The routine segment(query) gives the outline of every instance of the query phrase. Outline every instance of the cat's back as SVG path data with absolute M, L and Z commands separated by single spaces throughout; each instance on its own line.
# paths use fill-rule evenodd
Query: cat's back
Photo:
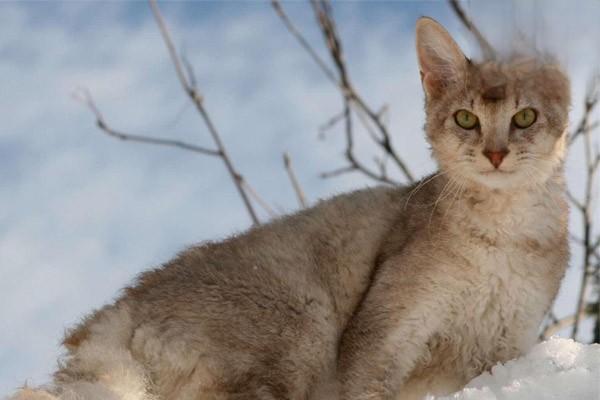
M 151 312 L 157 312 L 157 304 L 169 305 L 170 310 L 181 301 L 181 306 L 202 303 L 204 310 L 212 304 L 218 305 L 229 304 L 233 307 L 240 307 L 247 302 L 258 307 L 265 299 L 271 308 L 285 298 L 293 303 L 300 301 L 329 301 L 337 313 L 349 313 L 354 305 L 353 300 L 366 285 L 382 241 L 396 219 L 404 189 L 384 187 L 376 187 L 345 194 L 320 202 L 313 207 L 279 219 L 219 242 L 209 242 L 190 248 L 162 267 L 142 274 L 134 285 L 125 290 L 125 296 Z M 286 304 L 286 308 L 290 312 L 301 304 Z M 299 297 L 292 301 L 293 294 Z

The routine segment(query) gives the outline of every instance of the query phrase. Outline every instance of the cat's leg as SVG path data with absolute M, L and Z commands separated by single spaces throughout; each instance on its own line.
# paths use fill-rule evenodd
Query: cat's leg
M 439 274 L 444 268 L 431 268 L 426 265 L 402 265 L 392 259 L 381 266 L 366 296 L 343 335 L 338 364 L 338 378 L 340 382 L 341 399 L 346 400 L 369 399 L 393 399 L 403 392 L 401 387 L 421 358 L 425 358 L 428 353 L 428 341 L 444 324 L 449 297 L 453 295 L 453 289 L 439 283 L 449 280 L 447 275 L 443 280 Z
M 227 385 L 232 392 L 230 400 L 337 400 L 335 376 L 337 356 L 337 343 L 336 336 L 327 336 L 322 329 L 308 329 L 303 332 L 302 337 L 287 343 L 274 344 L 271 348 L 266 348 L 262 351 L 251 355 L 257 362 L 250 365 L 243 374 L 234 373 L 230 375 Z M 306 325 L 311 324 L 307 320 Z

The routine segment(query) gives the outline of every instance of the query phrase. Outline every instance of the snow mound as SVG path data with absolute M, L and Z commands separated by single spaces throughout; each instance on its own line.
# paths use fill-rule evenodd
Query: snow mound
M 447 397 L 428 397 L 427 400 L 600 400 L 600 344 L 586 345 L 567 339 L 554 338 L 537 345 L 524 357 L 494 366 L 491 371 L 474 378 L 463 390 Z

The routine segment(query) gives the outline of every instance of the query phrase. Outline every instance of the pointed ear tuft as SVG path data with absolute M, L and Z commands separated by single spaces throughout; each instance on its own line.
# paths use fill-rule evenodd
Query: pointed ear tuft
M 436 21 L 428 17 L 422 17 L 417 21 L 416 28 L 416 45 L 421 77 L 425 91 L 428 96 L 434 96 L 442 91 L 447 86 L 464 78 L 468 61 L 458 46 L 447 31 Z

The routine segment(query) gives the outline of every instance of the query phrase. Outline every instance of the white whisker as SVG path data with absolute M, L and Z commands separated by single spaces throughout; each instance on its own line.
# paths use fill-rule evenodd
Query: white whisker
M 450 177 L 448 181 L 438 196 L 434 204 L 433 205 L 432 210 L 430 214 L 428 225 L 428 229 L 430 230 L 432 220 L 437 207 L 440 201 L 441 201 L 445 198 L 450 194 L 452 193 L 452 189 L 457 185 L 457 182 L 451 178 Z M 447 189 L 450 188 L 449 190 Z
M 407 207 L 411 198 L 427 184 L 431 182 L 435 179 L 439 177 L 443 176 L 455 170 L 461 166 L 460 164 L 452 167 L 453 168 L 448 168 L 442 171 L 439 171 L 429 178 L 424 180 L 417 185 L 409 194 L 405 202 L 404 209 L 406 210 Z
M 443 221 L 446 217 L 446 216 L 450 210 L 454 205 L 456 202 L 462 195 L 466 189 L 466 184 L 467 183 L 463 182 L 459 184 L 454 197 L 452 201 L 448 207 L 447 207 L 442 219 Z

